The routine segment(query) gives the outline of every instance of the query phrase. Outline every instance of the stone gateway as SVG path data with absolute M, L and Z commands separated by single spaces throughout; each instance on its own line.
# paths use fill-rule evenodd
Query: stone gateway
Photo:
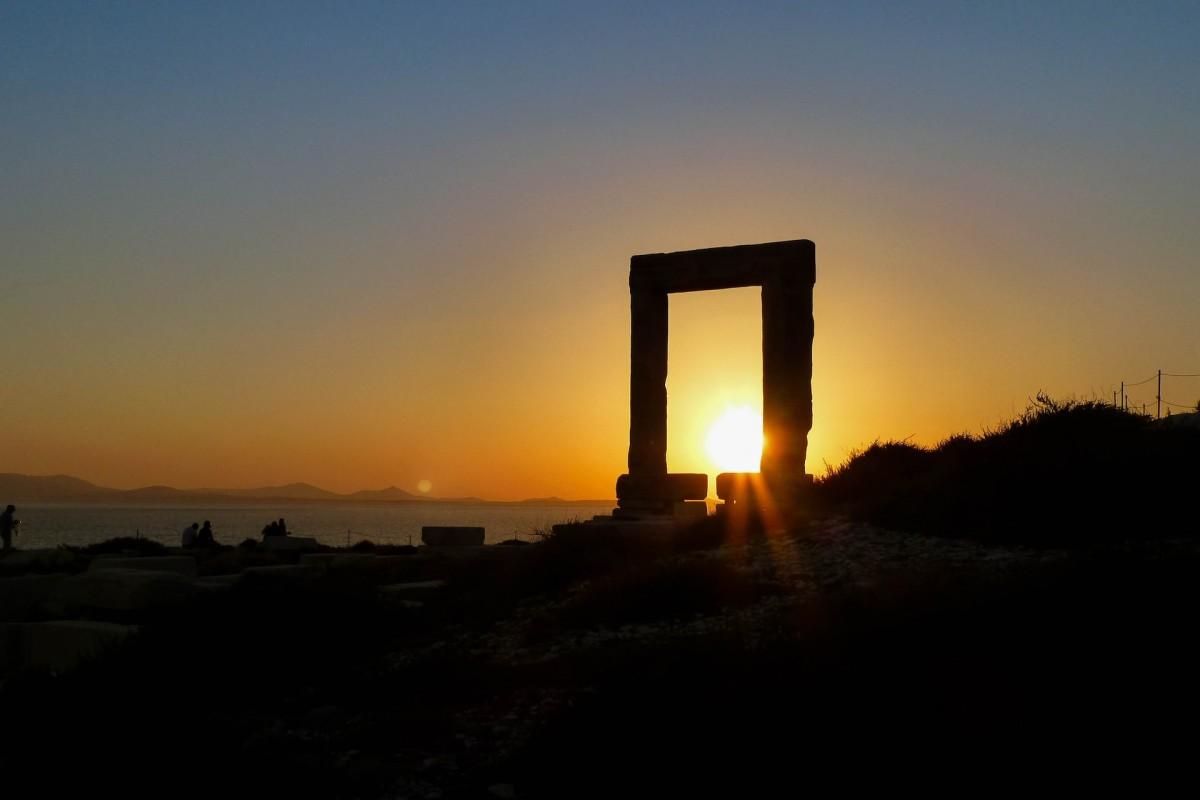
M 707 493 L 707 475 L 669 473 L 666 464 L 668 317 L 669 293 L 761 286 L 762 307 L 763 409 L 764 443 L 759 475 L 724 474 L 718 477 L 718 493 L 725 501 L 742 502 L 748 486 L 764 487 L 778 503 L 791 502 L 812 480 L 804 471 L 808 436 L 812 423 L 812 392 L 813 288 L 815 284 L 815 246 L 809 239 L 633 256 L 630 264 L 631 322 L 630 430 L 628 473 L 617 479 L 618 517 L 675 514 L 682 502 L 703 500 Z

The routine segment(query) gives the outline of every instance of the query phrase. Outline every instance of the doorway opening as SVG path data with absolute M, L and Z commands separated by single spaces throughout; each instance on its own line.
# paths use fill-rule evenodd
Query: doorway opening
M 723 472 L 758 472 L 762 441 L 763 384 L 761 287 L 751 287 L 670 294 L 669 298 L 667 398 L 667 462 L 671 472 L 707 473 L 709 477 L 708 496 L 714 498 L 716 474 Z

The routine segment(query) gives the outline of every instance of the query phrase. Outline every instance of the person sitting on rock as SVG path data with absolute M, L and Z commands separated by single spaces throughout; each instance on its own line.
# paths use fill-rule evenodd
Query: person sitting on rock
M 186 549 L 194 547 L 197 543 L 199 524 L 194 522 L 183 530 L 181 537 L 181 546 Z
M 198 547 L 211 547 L 215 545 L 211 523 L 210 521 L 206 520 L 196 537 L 195 544 Z
M 4 512 L 0 513 L 0 540 L 2 540 L 2 546 L 4 551 L 12 550 L 12 538 L 21 522 L 14 517 L 16 509 L 14 505 L 8 504 Z
M 287 528 L 284 518 L 280 518 L 278 521 L 278 535 L 285 536 L 289 535 L 291 533 Z

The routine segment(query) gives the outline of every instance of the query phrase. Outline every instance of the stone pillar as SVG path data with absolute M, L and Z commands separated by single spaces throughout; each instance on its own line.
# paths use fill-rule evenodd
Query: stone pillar
M 815 273 L 815 252 L 810 244 L 799 263 L 781 265 L 763 276 L 762 291 L 763 379 L 764 448 L 760 469 L 768 483 L 782 487 L 795 487 L 805 481 L 805 463 L 808 435 L 812 425 L 812 345 L 814 330 L 812 299 L 813 277 Z
M 628 454 L 628 469 L 631 476 L 666 475 L 667 400 L 666 387 L 668 352 L 668 295 L 664 290 L 645 288 L 631 288 L 631 323 L 630 442 Z

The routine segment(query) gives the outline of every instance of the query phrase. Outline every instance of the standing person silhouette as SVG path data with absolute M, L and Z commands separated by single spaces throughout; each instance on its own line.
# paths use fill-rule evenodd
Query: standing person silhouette
M 14 516 L 16 510 L 14 505 L 8 504 L 4 512 L 0 513 L 0 539 L 2 539 L 2 546 L 4 551 L 12 550 L 12 538 L 16 530 L 20 523 Z

